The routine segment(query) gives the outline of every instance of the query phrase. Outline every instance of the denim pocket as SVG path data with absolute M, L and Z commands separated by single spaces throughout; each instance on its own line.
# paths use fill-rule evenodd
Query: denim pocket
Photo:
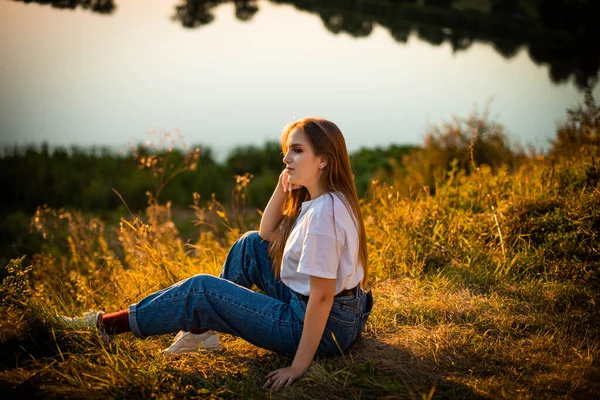
M 323 337 L 320 344 L 318 353 L 322 356 L 330 356 L 342 354 L 350 345 L 354 340 L 356 336 L 355 333 L 357 328 L 358 316 L 354 315 L 351 317 L 347 315 L 335 314 L 331 313 L 327 322 Z
M 353 295 L 337 297 L 333 303 L 329 318 L 334 322 L 346 326 L 355 326 L 360 315 L 359 311 L 360 299 Z
M 366 300 L 365 310 L 362 313 L 360 319 L 361 319 L 360 324 L 360 328 L 358 333 L 359 337 L 361 335 L 363 331 L 369 316 L 371 314 L 373 303 L 373 298 L 371 290 L 369 290 L 369 292 L 365 294 Z
M 334 299 L 323 336 L 316 353 L 321 357 L 338 356 L 344 352 L 352 343 L 356 339 L 360 323 L 362 299 L 353 295 L 341 296 Z M 297 302 L 303 308 L 302 312 L 306 312 L 306 302 L 302 300 L 296 295 L 292 301 L 292 305 Z
M 358 316 L 355 312 L 347 310 L 337 307 L 332 307 L 332 309 L 329 316 L 329 320 L 334 323 L 345 326 L 351 327 L 355 325 L 357 320 Z

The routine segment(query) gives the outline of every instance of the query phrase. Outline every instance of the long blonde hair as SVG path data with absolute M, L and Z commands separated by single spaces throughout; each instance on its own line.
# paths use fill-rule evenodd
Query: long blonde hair
M 352 171 L 344 137 L 338 127 L 332 122 L 321 118 L 307 117 L 293 122 L 284 127 L 281 137 L 281 146 L 284 154 L 287 153 L 287 138 L 294 129 L 301 129 L 311 145 L 315 155 L 324 157 L 327 162 L 320 179 L 321 187 L 327 192 L 337 192 L 342 194 L 341 198 L 347 209 L 354 217 L 358 232 L 359 242 L 359 252 L 358 257 L 364 269 L 363 287 L 367 285 L 368 269 L 368 259 L 365 230 Z M 284 213 L 275 230 L 269 246 L 269 253 L 271 257 L 274 275 L 279 279 L 282 260 L 285 244 L 299 215 L 302 202 L 310 200 L 308 190 L 303 187 L 289 192 L 284 205 Z

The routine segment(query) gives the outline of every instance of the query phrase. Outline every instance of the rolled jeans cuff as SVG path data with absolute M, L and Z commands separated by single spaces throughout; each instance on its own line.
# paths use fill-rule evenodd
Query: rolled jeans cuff
M 129 306 L 129 312 L 128 319 L 131 330 L 134 335 L 139 338 L 144 338 L 144 337 L 141 332 L 137 321 L 137 303 L 136 303 Z

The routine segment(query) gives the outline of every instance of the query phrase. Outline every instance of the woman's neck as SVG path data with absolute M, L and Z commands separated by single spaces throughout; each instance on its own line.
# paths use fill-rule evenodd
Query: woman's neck
M 319 186 L 317 187 L 309 188 L 307 187 L 308 193 L 309 191 L 310 200 L 313 200 L 319 197 L 327 192 L 325 189 Z

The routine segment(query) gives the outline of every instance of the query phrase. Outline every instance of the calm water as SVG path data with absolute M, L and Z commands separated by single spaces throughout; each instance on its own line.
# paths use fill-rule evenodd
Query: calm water
M 258 10 L 245 22 L 236 17 L 233 3 L 224 3 L 212 9 L 213 22 L 191 29 L 175 18 L 177 1 L 120 0 L 110 16 L 84 9 L 63 10 L 44 5 L 0 0 L 0 144 L 48 143 L 52 146 L 65 145 L 127 147 L 131 141 L 147 141 L 149 129 L 181 132 L 187 143 L 209 145 L 221 156 L 235 145 L 258 144 L 277 138 L 283 125 L 300 116 L 319 115 L 335 121 L 345 133 L 350 150 L 394 143 L 420 143 L 429 125 L 449 121 L 452 115 L 466 116 L 477 106 L 481 111 L 490 100 L 491 115 L 505 125 L 510 135 L 522 144 L 530 143 L 543 148 L 553 136 L 556 122 L 564 118 L 566 108 L 581 103 L 582 95 L 572 79 L 559 84 L 551 82 L 548 66 L 537 66 L 531 59 L 526 48 L 515 49 L 507 60 L 491 45 L 474 41 L 466 50 L 454 51 L 447 41 L 437 47 L 410 32 L 404 44 L 394 39 L 389 29 L 376 23 L 366 28 L 367 34 L 358 38 L 343 32 L 336 34 L 327 29 L 319 15 L 299 10 L 290 5 L 258 2 Z M 593 93 L 600 100 L 600 89 L 596 86 Z

